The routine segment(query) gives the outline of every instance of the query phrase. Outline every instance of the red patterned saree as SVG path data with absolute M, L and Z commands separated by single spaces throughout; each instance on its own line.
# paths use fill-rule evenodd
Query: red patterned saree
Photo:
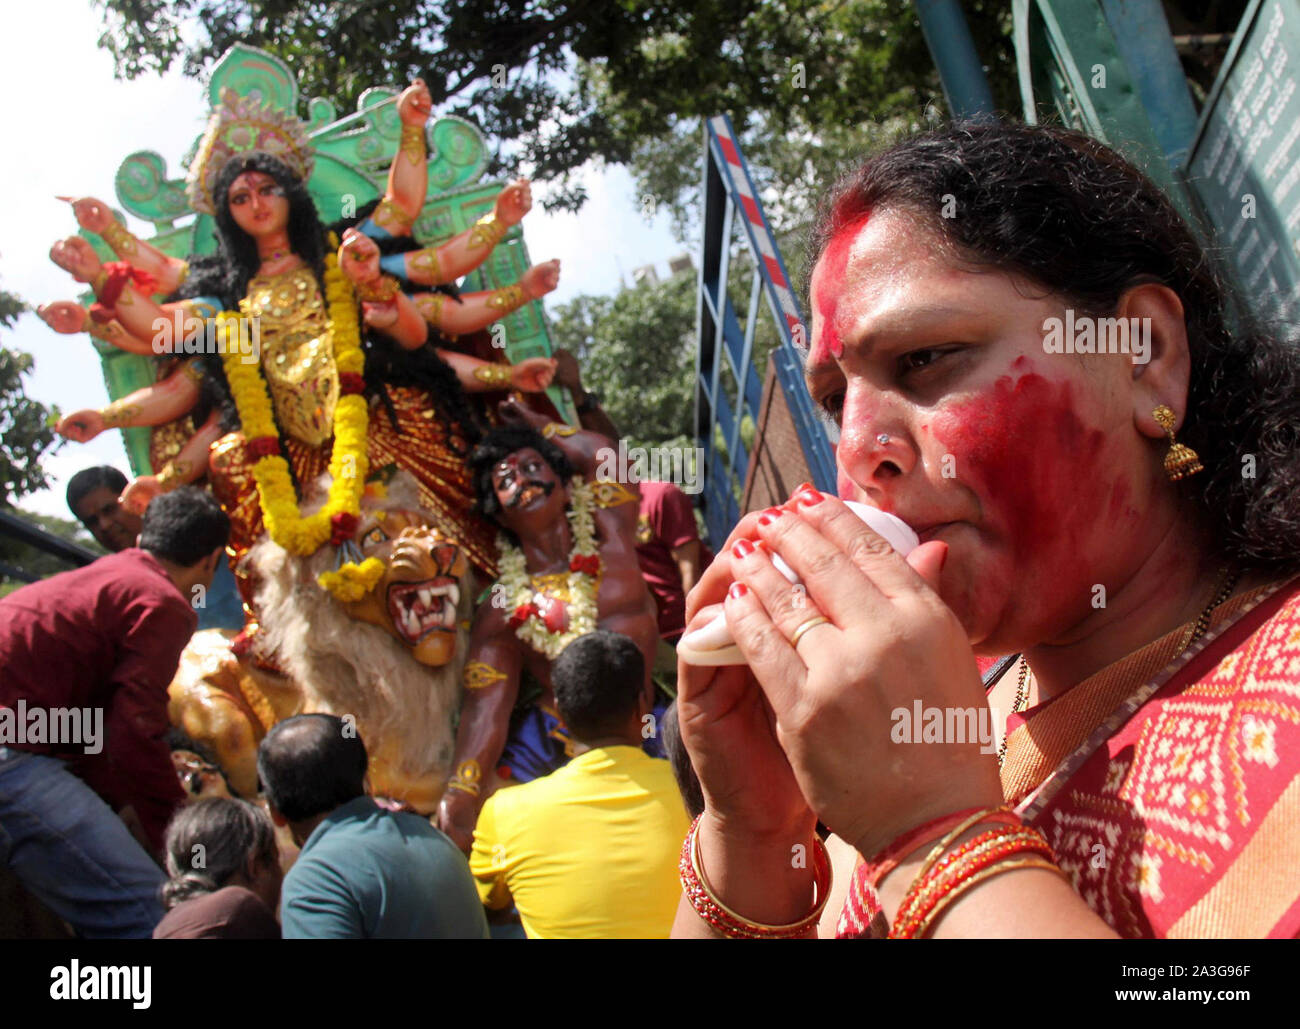
M 1300 689 L 1300 583 L 1299 579 L 1246 592 L 1216 608 L 1207 633 L 1194 647 L 1183 649 L 1189 626 L 1182 626 L 1043 704 L 1011 719 L 1002 779 L 1005 795 L 1026 821 L 1043 831 L 1078 893 L 1120 936 L 1133 938 L 1288 937 L 1300 935 Z M 864 936 L 874 904 L 856 874 L 837 936 Z

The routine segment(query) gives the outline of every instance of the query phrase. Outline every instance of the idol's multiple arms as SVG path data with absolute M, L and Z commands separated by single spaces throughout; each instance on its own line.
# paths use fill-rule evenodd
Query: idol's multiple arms
M 136 391 L 98 410 L 88 409 L 75 412 L 62 418 L 55 427 L 60 434 L 77 442 L 88 442 L 105 429 L 163 425 L 175 420 L 193 408 L 199 399 L 199 373 L 196 359 L 189 359 L 161 381 Z

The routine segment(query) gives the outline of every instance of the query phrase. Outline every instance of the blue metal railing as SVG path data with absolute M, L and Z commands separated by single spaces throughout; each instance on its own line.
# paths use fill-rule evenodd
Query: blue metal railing
M 696 432 L 704 457 L 702 505 L 708 536 L 715 545 L 722 542 L 741 515 L 738 499 L 748 470 L 749 455 L 740 432 L 747 416 L 757 423 L 762 391 L 762 370 L 754 367 L 754 340 L 763 298 L 767 301 L 780 341 L 771 358 L 815 486 L 833 493 L 836 479 L 833 446 L 803 384 L 803 357 L 796 343 L 805 343 L 808 333 L 783 261 L 737 141 L 730 119 L 724 114 L 705 121 L 704 215 L 697 305 Z M 728 294 L 732 233 L 738 221 L 755 272 L 743 328 Z M 734 389 L 727 389 L 722 372 L 724 359 L 735 379 Z M 715 445 L 719 432 L 725 445 L 725 454 Z

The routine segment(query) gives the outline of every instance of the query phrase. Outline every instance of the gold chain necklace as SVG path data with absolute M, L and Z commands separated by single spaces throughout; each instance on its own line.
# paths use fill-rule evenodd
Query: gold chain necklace
M 1179 649 L 1179 656 L 1183 653 L 1207 633 L 1213 611 L 1230 597 L 1241 576 L 1241 570 L 1226 567 L 1220 570 L 1219 585 L 1209 603 L 1202 609 L 1195 622 L 1188 637 Z M 1019 713 L 1028 698 L 1028 679 L 1029 667 L 1023 655 L 1021 655 L 1017 689 L 1011 713 Z M 998 753 L 998 761 L 1000 768 L 1004 762 L 1009 738 L 1010 730 L 1006 728 Z

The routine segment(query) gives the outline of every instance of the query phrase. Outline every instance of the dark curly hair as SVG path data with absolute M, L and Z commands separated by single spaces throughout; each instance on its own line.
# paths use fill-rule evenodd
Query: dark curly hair
M 908 138 L 871 157 L 840 181 L 824 201 L 809 241 L 805 297 L 812 269 L 836 232 L 877 207 L 901 210 L 920 218 L 966 262 L 1018 274 L 1093 315 L 1112 316 L 1124 290 L 1141 283 L 1162 283 L 1178 294 L 1184 308 L 1191 363 L 1187 409 L 1179 438 L 1199 453 L 1206 472 L 1178 483 L 1198 511 L 1222 557 L 1243 567 L 1284 574 L 1300 569 L 1300 342 L 1292 329 L 1271 328 L 1239 307 L 1234 330 L 1230 291 L 1213 255 L 1209 254 L 1162 191 L 1116 152 L 1084 134 L 1054 128 L 983 122 L 955 124 Z M 1244 455 L 1254 455 L 1256 478 L 1242 476 Z M 936 214 L 954 201 L 960 217 L 942 218 Z
M 495 521 L 502 510 L 492 482 L 492 469 L 510 454 L 526 448 L 532 448 L 540 454 L 562 482 L 566 482 L 577 472 L 562 450 L 532 428 L 517 426 L 504 426 L 490 430 L 474 449 L 469 458 L 469 467 L 473 477 L 476 496 L 476 509 L 486 517 Z
M 323 294 L 324 288 L 324 261 L 327 243 L 318 213 L 305 184 L 280 160 L 269 154 L 254 152 L 230 160 L 218 176 L 213 190 L 216 232 L 220 251 L 227 258 L 228 266 L 224 302 L 235 303 L 246 295 L 249 281 L 257 274 L 261 261 L 255 240 L 238 226 L 230 210 L 228 196 L 235 179 L 247 172 L 254 171 L 268 175 L 283 189 L 290 206 L 287 230 L 291 249 L 315 274 Z

